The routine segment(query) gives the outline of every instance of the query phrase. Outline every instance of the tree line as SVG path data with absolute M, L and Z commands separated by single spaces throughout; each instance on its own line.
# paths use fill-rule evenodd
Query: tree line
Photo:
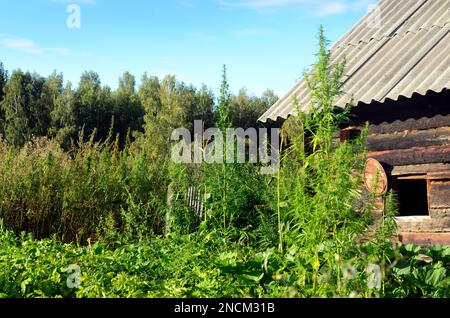
M 102 83 L 99 75 L 92 71 L 87 71 L 82 74 L 77 88 L 70 82 L 64 82 L 63 74 L 54 72 L 46 78 L 38 74 L 15 69 L 10 75 L 0 62 L 0 133 L 8 144 L 15 147 L 20 147 L 36 137 L 46 137 L 57 140 L 64 149 L 70 149 L 77 140 L 91 138 L 96 141 L 102 141 L 111 136 L 117 137 L 121 145 L 142 135 L 145 130 L 147 136 L 150 131 L 156 142 L 158 138 L 166 138 L 168 130 L 180 127 L 193 128 L 193 121 L 200 118 L 205 124 L 205 128 L 214 126 L 218 116 L 218 102 L 212 90 L 203 84 L 200 88 L 185 83 L 170 75 L 160 78 L 144 74 L 138 86 L 132 73 L 126 72 L 119 78 L 118 87 L 115 91 Z M 243 88 L 236 94 L 231 96 L 230 113 L 231 122 L 236 127 L 248 128 L 257 125 L 257 118 L 278 99 L 272 90 L 265 91 L 260 97 L 251 95 Z

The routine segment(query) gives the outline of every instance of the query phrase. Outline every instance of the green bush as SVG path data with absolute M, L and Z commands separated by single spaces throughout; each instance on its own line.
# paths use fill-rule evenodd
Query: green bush
M 72 241 L 85 242 L 98 239 L 104 229 L 99 225 L 109 218 L 115 229 L 121 234 L 136 236 L 161 232 L 163 224 L 162 204 L 166 192 L 158 181 L 152 178 L 152 164 L 143 154 L 135 156 L 129 154 L 127 150 L 121 151 L 113 144 L 81 143 L 79 147 L 68 153 L 63 152 L 55 142 L 44 139 L 36 139 L 18 151 L 0 142 L 0 217 L 8 228 L 33 233 L 38 239 L 55 235 L 58 239 L 68 242 Z

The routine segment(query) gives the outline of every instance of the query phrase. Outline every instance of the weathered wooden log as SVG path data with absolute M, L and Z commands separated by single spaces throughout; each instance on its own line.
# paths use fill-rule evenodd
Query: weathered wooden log
M 393 176 L 414 175 L 429 174 L 435 172 L 445 172 L 450 171 L 450 164 L 442 163 L 434 163 L 430 164 L 420 164 L 414 165 L 396 166 L 391 168 L 388 172 Z
M 438 163 L 450 163 L 450 145 L 444 145 L 446 146 L 419 147 L 408 149 L 377 151 L 368 152 L 368 157 L 376 159 L 382 163 L 392 166 L 409 165 L 419 164 Z
M 369 151 L 376 151 L 400 149 L 406 149 L 416 147 L 424 147 L 433 146 L 450 145 L 450 127 L 439 127 L 441 128 L 426 130 L 410 130 L 387 134 L 372 134 L 367 136 L 366 144 Z
M 405 244 L 411 243 L 416 244 L 422 246 L 431 246 L 440 244 L 445 245 L 450 245 L 450 233 L 438 233 L 434 232 L 414 233 L 406 233 L 404 232 L 399 234 L 399 241 Z

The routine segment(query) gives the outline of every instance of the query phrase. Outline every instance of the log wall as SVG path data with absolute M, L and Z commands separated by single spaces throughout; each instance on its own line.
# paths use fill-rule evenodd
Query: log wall
M 447 236 L 450 245 L 450 94 L 448 90 L 441 93 L 431 93 L 426 96 L 416 96 L 410 99 L 405 99 L 357 107 L 353 113 L 353 124 L 342 128 L 341 133 L 341 140 L 350 139 L 369 121 L 369 130 L 367 138 L 368 157 L 374 158 L 381 162 L 385 168 L 389 177 L 390 188 L 395 191 L 398 180 L 416 179 L 427 180 L 428 216 L 411 216 L 398 218 L 399 229 L 402 237 L 411 238 L 418 237 L 422 239 L 439 235 L 440 239 Z

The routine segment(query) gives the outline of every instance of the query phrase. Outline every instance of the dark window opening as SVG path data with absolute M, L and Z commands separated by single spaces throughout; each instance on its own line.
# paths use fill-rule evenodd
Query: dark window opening
M 427 184 L 427 180 L 408 180 L 410 179 L 403 180 L 399 179 L 398 182 L 399 215 L 400 216 L 429 216 L 428 207 Z
M 361 134 L 361 129 L 360 129 L 356 127 L 347 127 L 349 128 L 341 129 L 340 134 L 340 140 L 341 142 L 354 140 L 358 138 Z

